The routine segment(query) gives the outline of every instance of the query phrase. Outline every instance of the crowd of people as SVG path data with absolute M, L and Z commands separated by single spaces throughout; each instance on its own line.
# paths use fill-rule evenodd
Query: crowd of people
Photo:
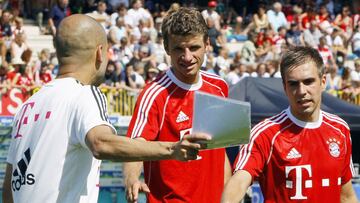
M 353 7 L 347 4 L 330 0 L 308 1 L 303 2 L 291 1 L 280 2 L 266 1 L 258 3 L 254 12 L 238 14 L 221 0 L 208 2 L 206 7 L 198 7 L 207 23 L 210 43 L 202 66 L 203 70 L 219 75 L 227 81 L 229 85 L 233 85 L 245 77 L 273 77 L 280 78 L 279 63 L 280 55 L 287 49 L 294 46 L 309 46 L 317 49 L 320 53 L 326 66 L 327 80 L 327 90 L 336 96 L 340 93 L 345 93 L 350 97 L 356 97 L 360 92 L 360 20 L 359 7 Z M 74 12 L 83 12 L 99 21 L 107 33 L 109 46 L 108 51 L 109 62 L 106 70 L 105 81 L 101 86 L 110 89 L 124 89 L 138 93 L 147 84 L 166 71 L 172 64 L 162 44 L 163 38 L 161 31 L 162 20 L 167 13 L 167 8 L 154 9 L 154 2 L 138 0 L 128 1 L 95 1 L 90 5 L 76 5 L 81 8 L 76 10 L 69 6 L 73 2 L 66 0 L 58 0 L 50 10 L 48 22 L 48 29 L 43 32 L 55 35 L 57 27 L 62 19 Z M 55 55 L 44 49 L 35 58 L 26 42 L 26 34 L 23 29 L 23 22 L 18 13 L 4 9 L 1 16 L 1 92 L 5 93 L 10 88 L 16 87 L 22 88 L 25 93 L 36 86 L 40 86 L 56 77 L 57 71 L 57 64 Z M 181 5 L 173 2 L 169 9 L 176 9 Z

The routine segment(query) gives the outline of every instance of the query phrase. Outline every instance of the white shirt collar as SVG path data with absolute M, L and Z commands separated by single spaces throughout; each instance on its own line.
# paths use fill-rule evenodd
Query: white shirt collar
M 299 126 L 303 128 L 314 129 L 320 127 L 322 123 L 323 117 L 322 112 L 320 109 L 319 119 L 316 121 L 312 122 L 308 122 L 302 121 L 298 119 L 291 113 L 290 108 L 289 106 L 286 111 L 286 113 L 289 117 L 292 122 Z
M 200 89 L 203 83 L 201 74 L 200 73 L 199 71 L 198 75 L 199 73 L 199 80 L 194 84 L 188 84 L 183 82 L 176 78 L 176 77 L 171 70 L 170 68 L 166 73 L 169 78 L 178 86 L 185 90 L 194 91 Z

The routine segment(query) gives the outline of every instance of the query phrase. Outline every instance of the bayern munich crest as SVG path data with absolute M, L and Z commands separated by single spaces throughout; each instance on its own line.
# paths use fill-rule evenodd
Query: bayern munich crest
M 326 143 L 327 143 L 329 147 L 329 151 L 332 156 L 336 158 L 339 157 L 340 153 L 340 149 L 339 144 L 340 146 L 340 141 L 338 141 L 334 138 L 330 138 Z

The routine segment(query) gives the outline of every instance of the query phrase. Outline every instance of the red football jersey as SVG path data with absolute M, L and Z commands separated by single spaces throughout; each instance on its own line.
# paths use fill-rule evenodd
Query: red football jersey
M 195 84 L 189 85 L 178 80 L 170 70 L 164 75 L 148 85 L 144 89 L 137 100 L 133 118 L 130 123 L 127 136 L 134 138 L 141 137 L 147 140 L 166 141 L 179 141 L 185 135 L 190 133 L 192 128 L 193 102 L 195 91 L 204 91 L 216 95 L 226 97 L 228 96 L 228 87 L 225 81 L 217 76 L 204 72 L 200 71 L 200 80 Z M 171 160 L 144 162 L 144 167 L 145 181 L 149 187 L 151 192 L 147 197 L 149 202 L 220 202 L 224 184 L 224 169 L 225 149 L 218 149 L 214 150 L 200 151 L 201 160 L 185 162 Z
M 319 120 L 316 122 L 304 122 L 297 119 L 292 115 L 289 109 L 288 109 L 275 116 L 261 122 L 251 130 L 251 136 L 249 144 L 241 146 L 237 160 L 235 170 L 246 170 L 251 174 L 254 180 L 258 180 L 265 199 L 265 203 L 282 202 L 340 202 L 340 198 L 341 186 L 351 180 L 354 173 L 351 159 L 351 140 L 348 124 L 337 116 L 321 111 Z

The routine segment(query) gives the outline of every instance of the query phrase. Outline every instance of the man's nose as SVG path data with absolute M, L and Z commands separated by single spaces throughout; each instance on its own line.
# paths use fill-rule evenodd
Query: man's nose
M 184 51 L 183 58 L 183 60 L 188 62 L 192 60 L 192 56 L 191 52 L 187 47 Z

